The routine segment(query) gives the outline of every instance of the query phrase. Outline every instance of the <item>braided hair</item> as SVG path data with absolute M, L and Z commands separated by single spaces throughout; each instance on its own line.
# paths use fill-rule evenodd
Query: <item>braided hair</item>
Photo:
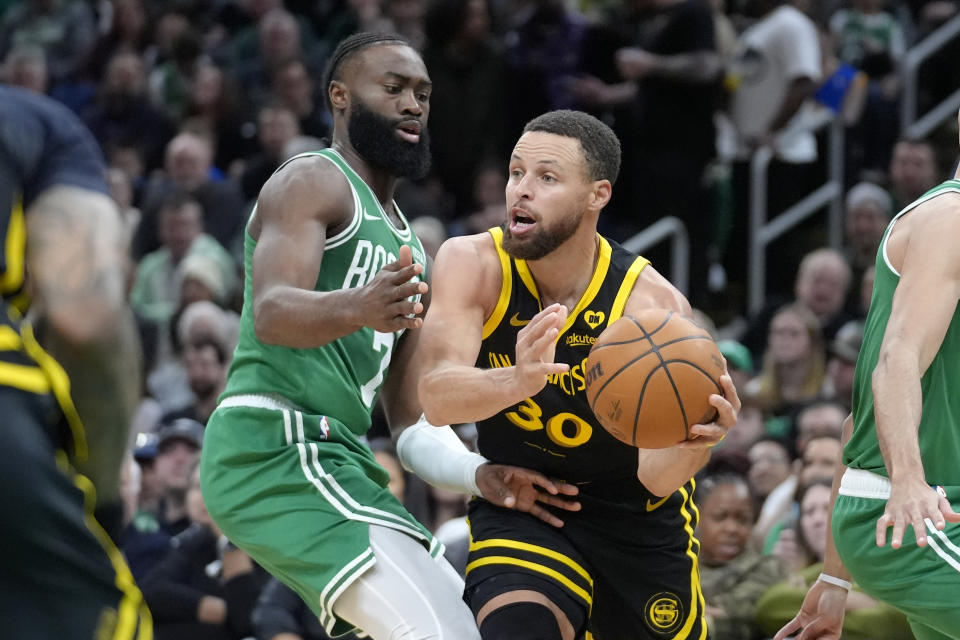
M 332 81 L 341 80 L 340 72 L 345 62 L 349 61 L 355 54 L 371 47 L 386 45 L 399 45 L 413 48 L 411 43 L 400 35 L 380 32 L 361 32 L 352 35 L 341 41 L 331 55 L 324 74 L 324 98 L 327 106 L 332 113 L 332 107 L 329 96 L 329 88 Z

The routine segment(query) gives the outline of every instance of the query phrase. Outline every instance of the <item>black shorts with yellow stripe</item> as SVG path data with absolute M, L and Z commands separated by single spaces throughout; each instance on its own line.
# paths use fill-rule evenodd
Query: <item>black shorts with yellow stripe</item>
M 497 507 L 479 498 L 472 501 L 469 508 L 471 541 L 467 567 L 465 598 L 475 613 L 494 596 L 512 590 L 531 590 L 543 593 L 565 612 L 577 631 L 577 637 L 598 640 L 706 640 L 707 633 L 697 567 L 699 543 L 693 535 L 697 520 L 690 482 L 651 512 L 641 503 L 633 507 L 580 494 L 581 512 L 556 513 L 566 524 L 557 529 L 528 514 Z
M 39 347 L 6 316 L 6 311 L 0 307 L 0 347 L 0 451 L 4 452 L 0 472 L 0 599 L 1 636 L 5 638 L 111 640 L 147 640 L 153 636 L 150 614 L 119 550 L 93 515 L 95 496 L 90 481 L 73 470 L 67 450 L 75 449 L 82 432 L 69 424 L 54 388 L 66 383 L 61 370 L 41 355 L 36 360 L 27 352 Z

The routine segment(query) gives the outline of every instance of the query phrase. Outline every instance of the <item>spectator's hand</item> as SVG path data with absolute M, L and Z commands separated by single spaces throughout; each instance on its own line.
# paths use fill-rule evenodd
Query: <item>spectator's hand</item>
M 886 543 L 887 530 L 892 524 L 891 548 L 900 549 L 907 525 L 912 525 L 918 546 L 927 546 L 927 526 L 931 526 L 938 530 L 943 530 L 946 522 L 960 522 L 960 514 L 954 512 L 946 496 L 927 485 L 922 475 L 904 479 L 891 481 L 891 493 L 882 516 L 878 519 L 876 527 L 876 545 L 882 548 Z
M 570 80 L 568 89 L 572 96 L 585 105 L 604 106 L 608 103 L 610 98 L 608 85 L 598 78 L 588 75 L 586 75 Z
M 641 78 L 646 75 L 656 67 L 657 56 L 639 48 L 631 47 L 619 49 L 615 55 L 617 68 L 624 79 L 633 80 Z
M 571 511 L 578 511 L 581 503 L 567 498 L 578 494 L 578 488 L 570 484 L 550 479 L 540 473 L 520 467 L 490 463 L 485 463 L 477 469 L 476 480 L 483 498 L 496 505 L 506 508 L 526 512 L 555 527 L 562 527 L 564 522 L 542 506 L 544 504 Z
M 797 615 L 777 632 L 773 640 L 783 640 L 802 629 L 796 640 L 840 640 L 848 591 L 842 587 L 818 581 L 811 586 Z
M 205 595 L 199 600 L 197 611 L 197 620 L 204 623 L 218 625 L 224 625 L 227 619 L 227 605 L 225 600 L 215 596 Z
M 549 375 L 563 373 L 569 370 L 569 364 L 554 362 L 556 339 L 567 318 L 567 308 L 555 302 L 537 314 L 518 332 L 515 352 L 516 362 L 514 369 L 514 379 L 517 389 L 522 391 L 525 397 L 533 396 L 545 387 Z
M 235 547 L 224 551 L 221 555 L 222 569 L 222 576 L 224 581 L 228 581 L 236 576 L 252 572 L 254 568 L 253 562 L 246 552 Z
M 414 295 L 427 293 L 428 287 L 426 283 L 413 279 L 423 271 L 423 265 L 413 262 L 411 249 L 405 245 L 400 248 L 399 256 L 395 261 L 385 265 L 367 285 L 357 289 L 356 313 L 361 326 L 368 326 L 382 333 L 390 333 L 403 329 L 414 329 L 421 327 L 424 306 L 421 302 L 410 300 Z
M 725 372 L 721 376 L 719 382 L 724 395 L 712 394 L 709 399 L 709 404 L 717 410 L 717 415 L 712 423 L 706 424 L 695 424 L 690 427 L 690 439 L 682 442 L 675 446 L 686 448 L 707 448 L 715 446 L 725 438 L 727 432 L 737 421 L 739 411 L 741 407 L 741 402 L 731 377 L 727 372 L 725 363 Z
M 792 572 L 798 572 L 805 567 L 805 558 L 797 543 L 795 531 L 790 528 L 785 528 L 780 533 L 773 547 L 771 555 L 778 557 L 786 568 Z

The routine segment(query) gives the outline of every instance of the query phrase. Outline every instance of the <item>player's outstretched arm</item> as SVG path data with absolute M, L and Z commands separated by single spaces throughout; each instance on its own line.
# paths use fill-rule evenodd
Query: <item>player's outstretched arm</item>
M 120 466 L 126 448 L 129 424 L 140 397 L 140 359 L 139 340 L 125 294 L 127 247 L 119 211 L 107 195 L 75 187 L 57 186 L 44 192 L 32 202 L 27 213 L 27 264 L 34 298 L 31 313 L 37 315 L 44 330 L 41 341 L 70 377 L 70 395 L 84 426 L 84 442 L 78 445 L 74 462 L 77 469 L 93 481 L 100 504 L 118 499 Z
M 926 517 L 940 530 L 947 521 L 960 521 L 960 514 L 954 513 L 948 501 L 927 484 L 919 448 L 918 435 L 922 404 L 920 381 L 941 346 L 960 299 L 960 255 L 955 246 L 955 239 L 960 236 L 960 195 L 946 194 L 920 205 L 917 210 L 898 221 L 887 241 L 887 253 L 892 264 L 899 267 L 901 277 L 894 294 L 891 311 L 872 381 L 878 441 L 892 485 L 885 511 L 877 523 L 877 544 L 882 547 L 886 542 L 887 529 L 892 526 L 891 547 L 900 548 L 907 525 L 912 525 L 918 546 L 927 544 Z
M 366 326 L 386 333 L 421 325 L 422 304 L 406 298 L 426 291 L 426 283 L 409 281 L 423 271 L 423 265 L 414 263 L 408 248 L 370 280 L 357 287 L 324 291 L 314 291 L 322 262 L 324 243 L 329 234 L 337 233 L 355 214 L 352 194 L 344 175 L 328 160 L 317 157 L 306 157 L 294 161 L 270 178 L 261 191 L 249 231 L 257 241 L 252 268 L 254 326 L 258 339 L 265 343 L 300 348 L 312 348 L 324 345 Z
M 482 369 L 475 366 L 482 340 L 484 323 L 495 307 L 500 293 L 501 269 L 492 238 L 486 234 L 449 239 L 437 254 L 432 281 L 432 301 L 424 323 L 418 357 L 422 359 L 423 373 L 419 383 L 419 396 L 428 419 L 435 424 L 475 422 L 490 417 L 500 410 L 520 402 L 542 389 L 549 374 L 567 371 L 569 365 L 552 362 L 553 343 L 566 312 L 556 305 L 547 308 L 522 329 L 518 338 L 515 364 L 507 367 Z

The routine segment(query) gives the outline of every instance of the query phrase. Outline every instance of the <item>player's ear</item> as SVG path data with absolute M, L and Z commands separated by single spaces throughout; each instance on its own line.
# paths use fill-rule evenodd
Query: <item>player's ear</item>
M 334 80 L 330 82 L 328 90 L 329 99 L 333 111 L 342 110 L 346 109 L 349 104 L 349 92 L 345 84 L 340 81 Z
M 599 210 L 605 207 L 611 198 L 612 192 L 612 186 L 609 180 L 604 179 L 593 182 L 593 190 L 590 199 L 590 207 Z

